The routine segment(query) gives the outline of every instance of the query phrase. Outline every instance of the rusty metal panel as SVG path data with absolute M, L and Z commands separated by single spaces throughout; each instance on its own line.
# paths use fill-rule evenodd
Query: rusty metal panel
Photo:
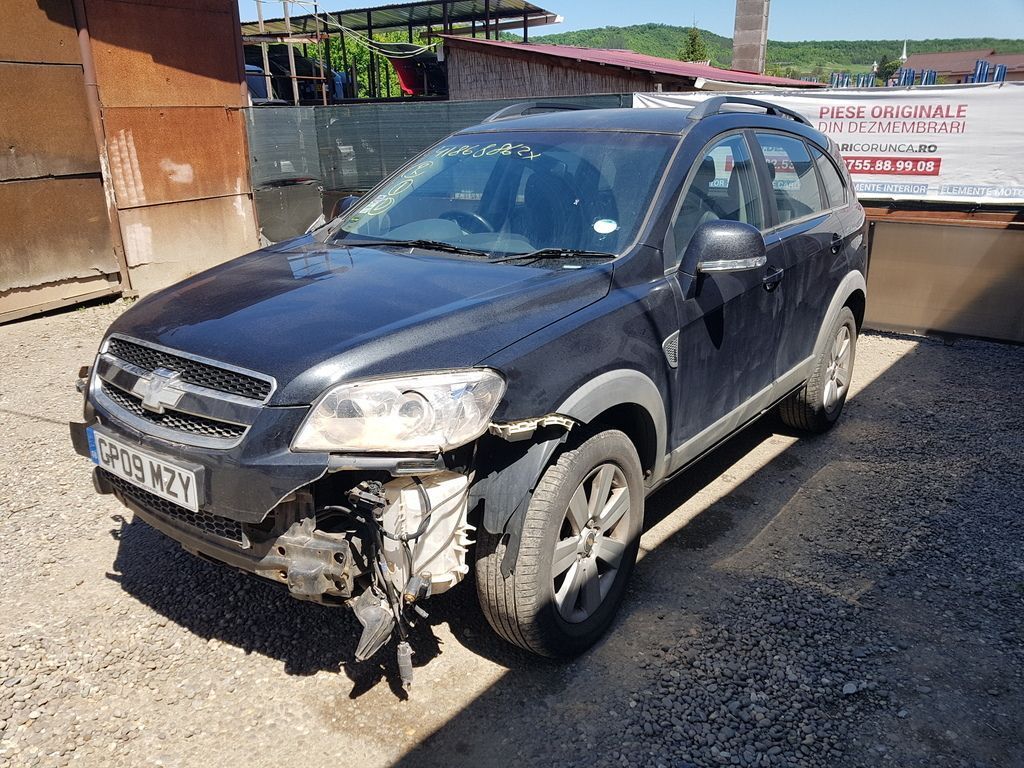
M 112 247 L 102 183 L 97 177 L 44 179 L 0 183 L 0 280 L 0 293 L 76 278 L 118 273 L 118 266 Z
M 100 168 L 96 143 L 89 120 L 82 71 L 79 67 L 39 64 L 0 63 L 0 135 L 4 145 L 0 157 L 0 180 L 99 173 Z
M 248 193 L 248 160 L 245 141 L 244 116 L 237 110 L 218 107 L 156 107 L 150 108 L 108 108 L 103 110 L 110 175 L 118 207 L 123 209 L 145 205 Z
M 166 286 L 220 263 L 258 248 L 252 201 L 248 195 L 231 196 L 129 209 L 120 213 L 123 240 L 127 254 L 133 288 L 143 294 Z
M 244 106 L 242 84 L 244 80 L 236 50 L 240 44 L 239 30 L 234 21 L 234 0 L 165 0 L 159 3 L 116 0 L 86 0 L 89 29 L 103 107 L 180 105 L 187 106 Z
M 30 288 L 0 292 L 0 323 L 5 323 L 31 315 L 102 297 L 120 293 L 119 277 L 115 275 L 103 275 L 91 278 L 71 279 Z
M 23 62 L 45 62 L 67 64 L 76 64 L 81 62 L 77 38 L 77 32 L 71 0 L 3 0 L 4 21 L 0 26 L 0 60 Z
M 981 227 L 880 221 L 875 224 L 868 281 L 868 301 L 865 324 L 872 328 L 968 335 L 1024 343 L 1024 229 Z

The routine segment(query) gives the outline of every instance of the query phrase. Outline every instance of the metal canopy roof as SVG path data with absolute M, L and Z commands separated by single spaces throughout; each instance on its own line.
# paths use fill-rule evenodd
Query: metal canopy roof
M 481 23 L 488 17 L 492 28 L 499 22 L 514 22 L 514 26 L 522 26 L 525 21 L 531 26 L 553 23 L 561 19 L 555 14 L 524 0 L 428 0 L 417 2 L 403 3 L 337 11 L 322 11 L 317 14 L 320 20 L 320 32 L 339 32 L 337 25 L 364 32 L 372 25 L 373 32 L 431 26 L 442 28 L 447 24 Z M 312 15 L 291 16 L 291 32 L 296 35 L 314 34 L 318 31 L 316 17 Z M 284 18 L 264 19 L 265 35 L 283 35 L 288 32 Z M 258 22 L 250 21 L 241 23 L 242 35 L 260 35 Z M 324 30 L 325 17 L 329 20 Z

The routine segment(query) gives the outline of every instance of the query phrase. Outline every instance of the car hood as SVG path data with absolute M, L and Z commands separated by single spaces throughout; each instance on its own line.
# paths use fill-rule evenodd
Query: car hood
M 345 380 L 394 373 L 473 366 L 497 351 L 607 295 L 612 269 L 610 262 L 573 270 L 484 263 L 464 257 L 432 254 L 406 249 L 327 245 L 306 237 L 232 260 L 139 301 L 109 329 L 118 333 L 273 376 L 278 381 L 271 405 L 309 404 L 330 385 Z

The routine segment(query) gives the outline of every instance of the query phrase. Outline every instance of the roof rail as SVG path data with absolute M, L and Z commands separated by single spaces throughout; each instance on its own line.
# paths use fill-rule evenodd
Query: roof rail
M 523 116 L 529 112 L 536 111 L 586 110 L 595 108 L 590 106 L 563 102 L 530 101 L 517 103 L 504 108 L 492 114 L 481 122 L 490 123 L 500 120 Z
M 705 100 L 692 109 L 687 118 L 692 121 L 698 121 L 706 117 L 723 113 L 723 107 L 730 104 L 736 104 L 759 107 L 764 109 L 767 115 L 783 117 L 788 117 L 800 123 L 810 126 L 810 121 L 805 117 L 797 112 L 765 101 L 737 96 L 715 96 Z

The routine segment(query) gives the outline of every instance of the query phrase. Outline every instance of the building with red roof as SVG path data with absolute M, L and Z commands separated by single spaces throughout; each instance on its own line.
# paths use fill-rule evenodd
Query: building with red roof
M 821 84 L 748 72 L 716 68 L 706 64 L 679 61 L 651 56 L 628 50 L 599 49 L 562 45 L 523 43 L 445 35 L 444 55 L 447 62 L 449 95 L 452 100 L 522 98 L 644 91 L 744 90 L 777 87 L 821 87 Z
M 1024 53 L 1008 54 L 999 54 L 993 49 L 974 50 L 934 53 L 922 53 L 909 56 L 904 66 L 918 71 L 933 70 L 948 84 L 964 83 L 969 75 L 973 74 L 978 59 L 987 61 L 994 67 L 1002 63 L 1007 66 L 1006 81 L 1024 81 Z

